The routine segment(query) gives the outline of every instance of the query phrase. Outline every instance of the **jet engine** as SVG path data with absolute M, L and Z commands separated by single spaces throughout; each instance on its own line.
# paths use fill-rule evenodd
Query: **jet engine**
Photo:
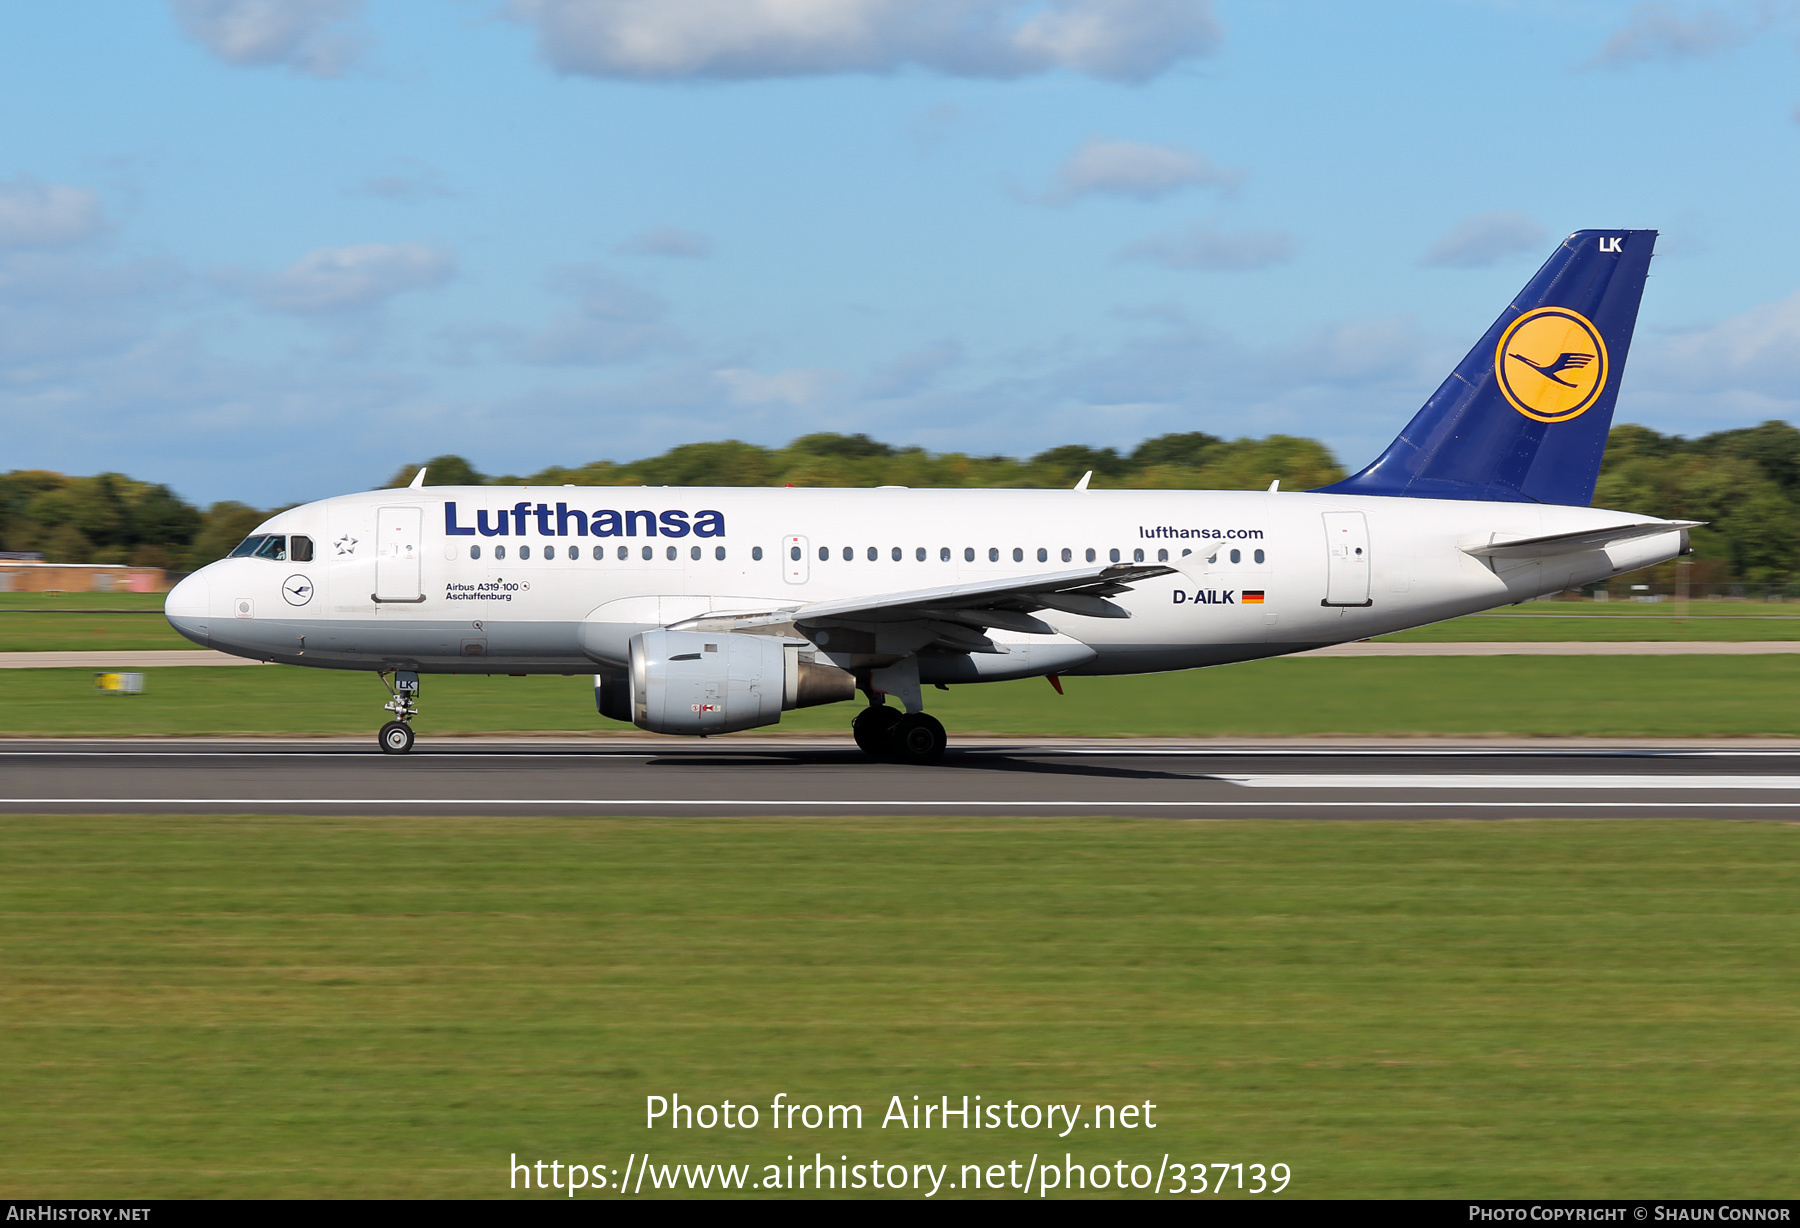
M 657 630 L 638 633 L 630 638 L 628 678 L 631 720 L 640 727 L 656 733 L 699 735 L 723 733 L 777 723 L 782 711 L 851 699 L 856 691 L 853 674 L 817 659 L 810 645 L 787 643 L 777 637 L 738 633 Z

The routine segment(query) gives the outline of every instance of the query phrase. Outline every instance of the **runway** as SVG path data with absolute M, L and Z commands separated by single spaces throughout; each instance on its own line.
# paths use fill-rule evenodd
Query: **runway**
M 1416 819 L 1539 817 L 1695 817 L 1800 820 L 1800 746 L 1397 745 L 1245 745 L 1006 740 L 956 742 L 941 763 L 928 769 L 873 762 L 846 741 L 818 739 L 627 740 L 549 742 L 422 739 L 410 756 L 383 756 L 369 741 L 0 741 L 0 813 L 293 813 L 357 815 L 960 816 L 1118 816 L 1187 819 L 1249 818 Z

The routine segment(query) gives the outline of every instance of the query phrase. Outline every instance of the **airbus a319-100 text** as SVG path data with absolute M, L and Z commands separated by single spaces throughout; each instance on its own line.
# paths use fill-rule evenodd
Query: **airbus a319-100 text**
M 851 725 L 858 744 L 873 755 L 928 764 L 943 754 L 946 733 L 924 707 L 928 688 L 1012 679 L 1180 670 L 1274 656 L 1386 633 L 1604 580 L 1684 553 L 1690 524 L 1590 507 L 1656 236 L 1654 231 L 1581 231 L 1568 237 L 1386 450 L 1355 476 L 1311 492 L 1065 490 L 429 487 L 383 490 L 314 501 L 270 517 L 230 555 L 183 580 L 168 596 L 165 614 L 180 633 L 209 648 L 282 664 L 378 672 L 393 691 L 379 743 L 390 753 L 411 749 L 422 674 L 594 674 L 598 712 L 658 733 L 708 735 L 777 723 L 785 710 L 867 696 Z

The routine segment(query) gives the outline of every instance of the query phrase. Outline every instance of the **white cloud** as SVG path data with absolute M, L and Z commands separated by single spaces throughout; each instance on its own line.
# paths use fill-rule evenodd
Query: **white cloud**
M 56 247 L 90 238 L 102 229 L 104 221 L 100 200 L 93 191 L 62 185 L 46 185 L 24 180 L 17 180 L 0 184 L 0 247 Z
M 803 408 L 823 396 L 835 382 L 834 373 L 819 369 L 790 369 L 767 374 L 744 368 L 720 368 L 713 373 L 715 379 L 726 391 L 732 402 L 745 405 L 782 404 Z
M 1131 243 L 1120 252 L 1120 258 L 1143 260 L 1171 270 L 1233 271 L 1252 271 L 1285 261 L 1292 256 L 1293 244 L 1286 232 L 1260 231 L 1224 232 L 1204 223 L 1198 223 L 1184 230 L 1153 235 Z
M 261 281 L 258 298 L 273 310 L 303 314 L 322 313 L 376 305 L 402 292 L 440 285 L 455 272 L 455 256 L 446 249 L 407 244 L 365 244 L 313 250 L 282 272 Z
M 681 339 L 665 321 L 666 305 L 659 296 L 623 281 L 599 266 L 588 265 L 565 270 L 552 279 L 552 286 L 574 297 L 573 307 L 560 313 L 548 326 L 513 345 L 512 354 L 526 362 L 551 365 L 595 365 L 620 362 L 679 345 Z
M 1686 17 L 1675 4 L 1655 2 L 1635 4 L 1626 23 L 1612 33 L 1591 63 L 1619 67 L 1655 60 L 1672 61 L 1703 58 L 1735 47 L 1747 41 L 1748 33 L 1723 12 L 1715 9 L 1701 9 Z
M 1218 168 L 1203 155 L 1179 146 L 1162 146 L 1130 141 L 1089 139 L 1060 167 L 1046 199 L 1063 204 L 1089 194 L 1108 194 L 1151 200 L 1188 187 L 1234 188 L 1243 178 L 1242 172 Z
M 885 400 L 915 395 L 931 385 L 941 373 L 962 361 L 964 348 L 953 339 L 945 339 L 922 349 L 903 354 L 872 372 L 864 384 L 861 395 L 872 400 Z
M 882 73 L 913 67 L 963 77 L 1013 77 L 1061 68 L 1114 80 L 1145 80 L 1214 50 L 1223 35 L 1206 0 L 832 0 L 511 0 L 513 15 L 537 29 L 543 56 L 560 71 L 607 77 L 678 79 L 696 77 L 741 79 L 857 72 Z
M 356 58 L 357 38 L 340 25 L 360 12 L 363 0 L 169 0 L 178 22 L 188 36 L 226 63 L 243 66 L 281 65 L 303 74 L 326 77 L 340 76 Z
M 1421 261 L 1423 265 L 1468 268 L 1487 267 L 1508 256 L 1543 248 L 1549 237 L 1547 229 L 1525 214 L 1518 212 L 1492 211 L 1469 216 L 1458 223 L 1426 252 Z
M 402 203 L 418 203 L 431 199 L 448 199 L 456 194 L 443 185 L 441 176 L 435 169 L 414 158 L 399 158 L 394 161 L 386 173 L 370 176 L 359 185 L 360 191 L 366 194 Z
M 1654 374 L 1653 383 L 1660 389 L 1677 389 L 1691 394 L 1714 395 L 1741 391 L 1779 398 L 1791 404 L 1800 401 L 1800 291 L 1783 299 L 1765 304 L 1707 327 L 1646 337 L 1639 343 L 1637 355 Z
M 645 231 L 618 245 L 615 250 L 624 254 L 703 259 L 713 255 L 714 245 L 708 236 L 670 226 L 661 226 Z

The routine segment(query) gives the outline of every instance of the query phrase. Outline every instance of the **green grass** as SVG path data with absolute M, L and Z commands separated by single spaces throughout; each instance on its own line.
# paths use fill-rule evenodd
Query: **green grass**
M 161 612 L 166 598 L 165 593 L 0 593 L 0 612 L 46 610 L 62 612 L 88 610 Z
M 0 609 L 0 652 L 41 651 L 115 651 L 197 649 L 201 646 L 178 635 L 160 612 L 81 613 L 45 612 Z
M 714 821 L 55 817 L 0 819 L 0 1095 L 6 1126 L 0 1197 L 507 1196 L 508 1156 L 623 1164 L 633 1151 L 671 1162 L 785 1163 L 786 1155 L 961 1164 L 1074 1153 L 1079 1160 L 1287 1162 L 1300 1197 L 1788 1197 L 1793 1188 L 1792 1126 L 1800 1112 L 1800 831 L 1786 825 L 1682 822 L 1192 823 L 1083 820 Z M 991 1102 L 1156 1103 L 1156 1131 L 906 1133 L 876 1127 L 889 1096 L 969 1095 Z M 862 1104 L 863 1131 L 736 1131 L 645 1131 L 646 1095 L 768 1104 L 776 1091 L 801 1101 Z
M 1629 736 L 1800 735 L 1800 656 L 1749 657 L 1281 659 L 1200 671 L 1138 677 L 1064 679 L 1067 694 L 1058 698 L 1042 679 L 926 691 L 927 705 L 955 735 L 981 733 L 1030 736 L 1271 736 L 1317 734 L 1476 734 Z M 0 670 L 0 735 L 373 734 L 387 694 L 371 674 L 273 666 L 148 669 L 145 694 L 130 696 L 95 692 L 92 670 Z M 420 736 L 489 732 L 637 732 L 594 713 L 590 675 L 572 677 L 425 677 Z M 843 704 L 786 713 L 780 724 L 760 732 L 845 732 L 856 705 Z

